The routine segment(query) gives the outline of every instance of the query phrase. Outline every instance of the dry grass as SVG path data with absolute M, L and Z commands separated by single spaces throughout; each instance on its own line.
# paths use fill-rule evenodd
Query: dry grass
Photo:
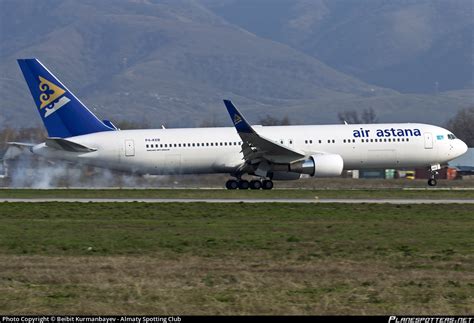
M 17 314 L 320 314 L 472 314 L 474 310 L 474 257 L 472 229 L 474 214 L 472 205 L 379 205 L 241 204 L 167 203 L 163 204 L 117 203 L 2 203 L 0 210 L 0 313 Z
M 265 254 L 233 255 L 220 260 L 203 257 L 182 257 L 171 259 L 158 255 L 152 256 L 72 257 L 28 256 L 0 256 L 0 312 L 14 314 L 44 314 L 53 312 L 67 314 L 141 314 L 145 313 L 188 314 L 385 314 L 392 313 L 415 314 L 472 314 L 474 310 L 473 304 L 474 276 L 471 270 L 456 270 L 456 264 L 466 263 L 466 259 L 459 258 L 437 263 L 434 269 L 415 268 L 415 263 L 401 263 L 396 267 L 383 262 L 369 262 L 320 259 L 303 262 L 296 259 L 267 259 Z

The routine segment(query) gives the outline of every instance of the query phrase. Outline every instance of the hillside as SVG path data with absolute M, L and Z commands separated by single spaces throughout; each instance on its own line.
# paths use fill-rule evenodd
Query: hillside
M 232 98 L 254 123 L 265 114 L 289 115 L 295 123 L 315 123 L 336 122 L 337 111 L 370 106 L 377 112 L 381 121 L 401 121 L 415 119 L 419 121 L 441 123 L 457 110 L 472 103 L 472 90 L 464 90 L 461 96 L 445 93 L 436 95 L 403 95 L 394 90 L 374 85 L 361 80 L 335 64 L 324 63 L 305 49 L 283 41 L 286 36 L 282 33 L 280 39 L 259 34 L 236 23 L 218 11 L 212 1 L 202 0 L 130 1 L 54 0 L 39 1 L 27 0 L 22 1 L 2 0 L 0 4 L 0 93 L 1 103 L 0 126 L 34 126 L 40 123 L 28 90 L 15 60 L 21 57 L 37 57 L 71 89 L 87 105 L 101 117 L 117 121 L 126 120 L 158 127 L 162 124 L 170 126 L 195 126 L 207 122 L 231 125 L 222 103 L 222 98 Z M 273 15 L 284 15 L 275 5 Z M 432 60 L 444 61 L 445 57 L 436 57 Z M 463 90 L 462 84 L 454 90 Z M 305 37 L 313 37 L 309 31 Z M 444 45 L 440 39 L 438 47 Z M 453 56 L 447 51 L 446 57 Z M 233 3 L 222 1 L 224 5 Z
M 473 2 L 469 0 L 447 1 L 437 0 L 401 1 L 367 0 L 362 3 L 356 1 L 342 0 L 257 0 L 202 0 L 214 12 L 225 19 L 262 37 L 284 43 L 318 59 L 338 70 L 361 79 L 366 82 L 408 93 L 422 92 L 427 93 L 469 88 L 473 88 L 473 37 L 474 33 Z M 270 19 L 261 19 L 268 16 L 269 7 L 272 14 Z

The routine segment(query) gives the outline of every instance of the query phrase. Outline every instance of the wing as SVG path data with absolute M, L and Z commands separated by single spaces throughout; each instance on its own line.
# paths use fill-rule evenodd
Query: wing
M 233 104 L 230 100 L 224 100 L 225 105 L 237 131 L 243 142 L 242 147 L 242 151 L 246 162 L 253 164 L 266 160 L 275 163 L 288 163 L 306 157 L 303 152 L 285 146 L 271 140 L 257 133 Z

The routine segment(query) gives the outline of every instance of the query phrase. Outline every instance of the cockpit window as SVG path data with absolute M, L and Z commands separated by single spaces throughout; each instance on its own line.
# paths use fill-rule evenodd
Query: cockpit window
M 455 135 L 453 134 L 449 134 L 447 135 L 448 139 L 452 140 L 456 139 Z

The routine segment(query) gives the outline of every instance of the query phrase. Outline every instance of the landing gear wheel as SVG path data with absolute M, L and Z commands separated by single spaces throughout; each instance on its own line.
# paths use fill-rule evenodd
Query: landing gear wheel
M 239 186 L 238 182 L 235 180 L 231 179 L 226 182 L 226 188 L 230 190 L 234 190 L 238 188 Z
M 270 180 L 264 180 L 262 183 L 262 189 L 267 190 L 271 190 L 273 187 L 273 182 Z
M 248 189 L 249 187 L 249 182 L 246 180 L 240 180 L 238 183 L 238 185 L 239 189 L 244 190 Z
M 433 187 L 437 185 L 437 181 L 436 178 L 439 173 L 439 172 L 437 171 L 441 169 L 441 165 L 437 164 L 438 165 L 432 165 L 432 166 L 428 168 L 428 170 L 430 174 L 429 178 L 428 183 L 429 186 Z
M 262 182 L 259 180 L 254 180 L 250 181 L 250 189 L 254 190 L 258 190 L 262 188 Z

